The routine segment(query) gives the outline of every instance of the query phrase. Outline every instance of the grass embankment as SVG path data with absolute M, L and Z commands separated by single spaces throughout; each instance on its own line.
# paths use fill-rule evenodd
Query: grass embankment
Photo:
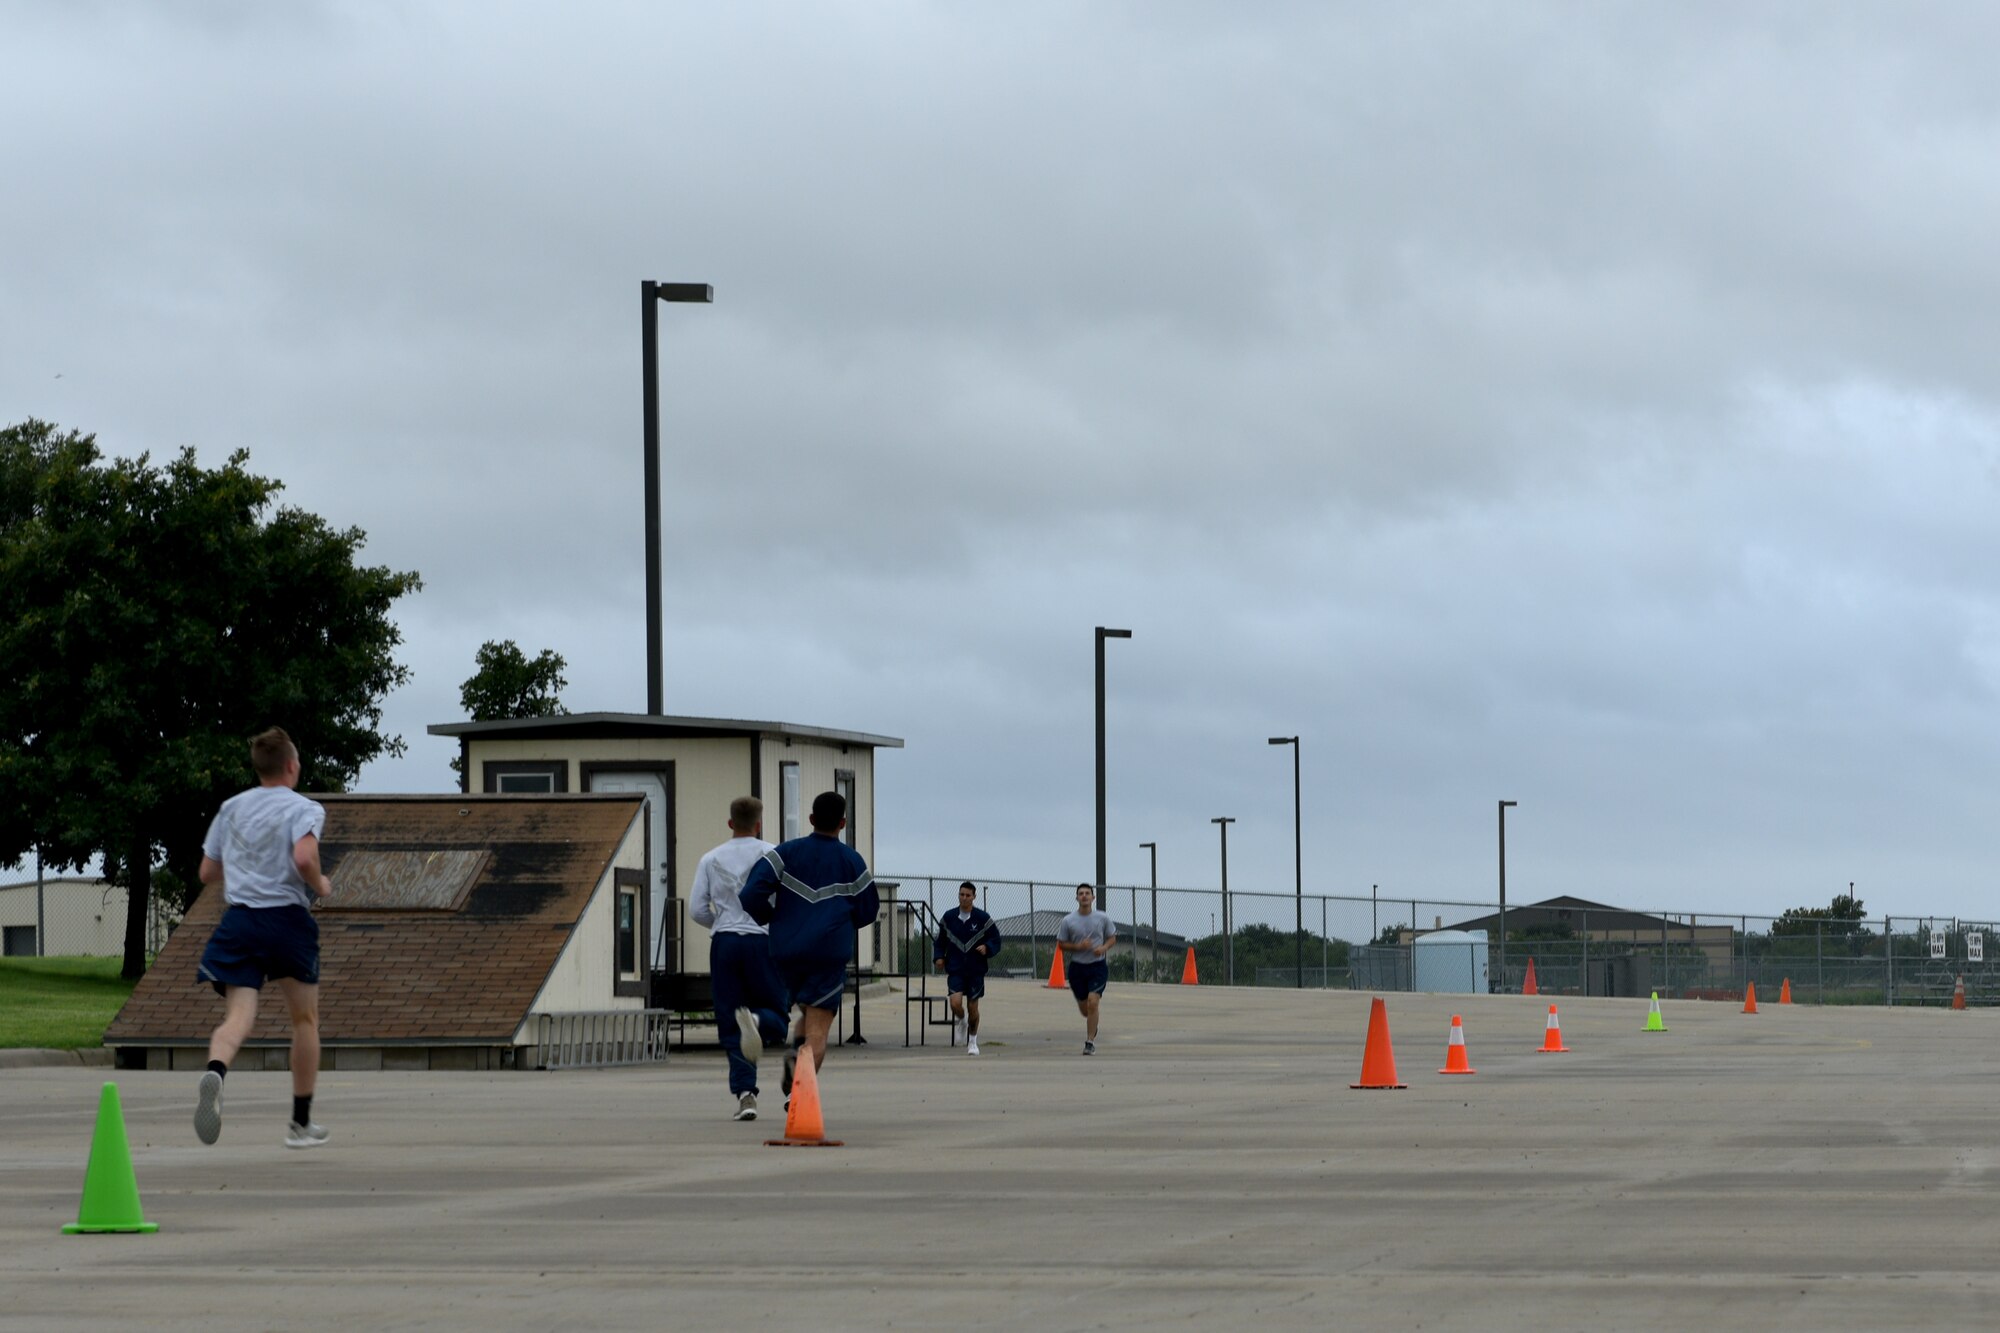
M 120 978 L 121 958 L 50 957 L 0 959 L 0 1049 L 17 1047 L 72 1049 L 100 1046 L 104 1031 L 131 994 L 135 982 Z

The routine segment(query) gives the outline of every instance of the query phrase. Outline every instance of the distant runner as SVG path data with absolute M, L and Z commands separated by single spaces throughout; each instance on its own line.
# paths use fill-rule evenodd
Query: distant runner
M 254 1029 L 262 984 L 276 980 L 286 998 L 292 1032 L 290 1067 L 294 1098 L 285 1146 L 300 1150 L 325 1144 L 329 1132 L 310 1119 L 320 1058 L 317 1007 L 320 932 L 309 907 L 334 891 L 321 869 L 318 840 L 326 819 L 324 807 L 295 793 L 301 770 L 298 752 L 286 732 L 274 726 L 250 741 L 251 762 L 260 784 L 224 801 L 206 833 L 198 874 L 203 886 L 220 886 L 226 906 L 198 964 L 197 975 L 225 998 L 225 1016 L 210 1038 L 208 1066 L 199 1083 L 194 1125 L 202 1143 L 215 1144 L 221 1132 L 223 1082 L 230 1064 Z
M 785 842 L 770 851 L 752 868 L 739 899 L 751 918 L 770 927 L 770 957 L 794 1004 L 803 1008 L 802 1032 L 785 1056 L 783 1091 L 789 1097 L 798 1046 L 809 1046 L 816 1071 L 823 1066 L 828 1033 L 841 1002 L 858 927 L 875 922 L 880 900 L 865 860 L 837 836 L 846 825 L 846 801 L 838 792 L 819 793 L 811 807 L 812 834 Z
M 954 1039 L 964 1039 L 967 1055 L 979 1056 L 980 1008 L 988 966 L 1003 944 L 1001 934 L 991 915 L 974 905 L 977 891 L 974 884 L 967 880 L 958 887 L 959 908 L 943 913 L 934 953 L 934 966 L 946 970 L 950 1005 L 955 1021 Z
M 1094 890 L 1090 883 L 1078 884 L 1076 892 L 1077 910 L 1064 917 L 1057 930 L 1056 946 L 1069 956 L 1066 964 L 1068 984 L 1086 1021 L 1086 1037 L 1082 1052 L 1086 1056 L 1095 1055 L 1101 999 L 1109 979 L 1108 953 L 1116 941 L 1115 927 L 1107 913 L 1093 910 Z
M 771 967 L 767 927 L 752 920 L 739 901 L 739 893 L 750 871 L 773 846 L 762 839 L 762 801 L 746 795 L 731 802 L 728 823 L 733 837 L 705 854 L 698 864 L 689 900 L 689 915 L 697 924 L 711 929 L 711 986 L 719 1040 L 727 1057 L 730 1092 L 737 1098 L 733 1119 L 754 1121 L 757 1117 L 757 1065 L 766 1040 L 776 1044 L 786 1030 L 784 992 Z

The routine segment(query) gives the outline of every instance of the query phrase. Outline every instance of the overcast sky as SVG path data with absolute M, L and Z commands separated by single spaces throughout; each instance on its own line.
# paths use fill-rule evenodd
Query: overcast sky
M 459 686 L 488 638 L 566 656 L 572 710 L 642 711 L 646 703 L 639 281 L 711 282 L 715 305 L 661 307 L 668 712 L 790 721 L 905 737 L 878 757 L 880 872 L 1083 880 L 1093 870 L 1092 626 L 1131 628 L 1109 647 L 1110 878 L 1144 882 L 1151 840 L 1165 885 L 1218 883 L 1217 815 L 1231 815 L 1231 887 L 1293 890 L 1291 758 L 1266 737 L 1302 735 L 1306 891 L 1489 900 L 1495 885 L 1495 801 L 1507 797 L 1509 902 L 1567 893 L 1638 908 L 1757 913 L 1825 903 L 1851 881 L 1871 912 L 2000 916 L 2000 513 L 2000 11 L 1989 5 L 425 4 L 1 4 L 0 416 L 95 432 L 108 455 L 249 452 L 292 503 L 368 533 L 367 561 L 421 572 L 426 587 L 396 607 L 414 680 L 385 703 L 409 754 L 366 769 L 364 790 L 448 791 Z

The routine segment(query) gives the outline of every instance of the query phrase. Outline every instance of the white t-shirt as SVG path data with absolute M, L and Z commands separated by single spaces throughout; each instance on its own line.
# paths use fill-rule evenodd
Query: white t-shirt
M 750 871 L 774 845 L 754 837 L 738 837 L 716 847 L 700 858 L 689 900 L 689 915 L 696 923 L 720 933 L 768 935 L 768 928 L 754 920 L 742 907 L 739 894 Z
M 325 808 L 284 786 L 261 786 L 244 791 L 224 802 L 203 840 L 203 854 L 223 865 L 225 901 L 230 905 L 263 908 L 293 905 L 311 907 L 315 897 L 298 872 L 292 858 L 294 846 L 307 833 L 319 837 L 325 825 Z

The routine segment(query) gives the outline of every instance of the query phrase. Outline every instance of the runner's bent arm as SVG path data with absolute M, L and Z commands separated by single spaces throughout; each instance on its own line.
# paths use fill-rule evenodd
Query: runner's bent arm
M 311 892 L 322 899 L 333 892 L 330 880 L 322 873 L 318 840 L 315 834 L 307 833 L 298 839 L 294 846 L 292 856 L 294 865 Z

